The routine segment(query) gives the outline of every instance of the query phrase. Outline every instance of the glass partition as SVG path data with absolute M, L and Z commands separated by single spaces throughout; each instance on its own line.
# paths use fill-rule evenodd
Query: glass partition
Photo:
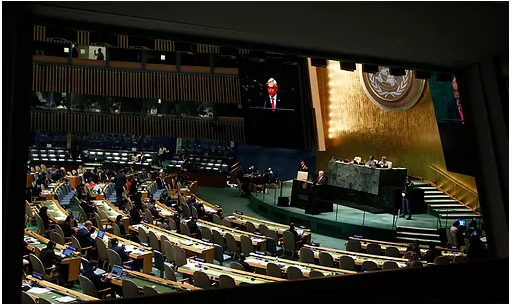
M 101 113 L 105 113 L 107 109 L 107 102 L 105 96 L 91 95 L 70 94 L 70 104 L 72 112 L 80 112 Z
M 34 109 L 48 110 L 57 111 L 68 111 L 69 105 L 66 93 L 45 92 L 37 91 L 33 91 L 31 94 L 31 108 Z

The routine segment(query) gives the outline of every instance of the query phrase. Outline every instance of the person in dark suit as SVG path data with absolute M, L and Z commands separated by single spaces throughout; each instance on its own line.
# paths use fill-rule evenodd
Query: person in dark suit
M 142 212 L 143 208 L 142 207 L 142 203 L 140 197 L 140 192 L 137 192 L 133 203 L 133 207 L 130 211 L 131 223 L 132 225 L 139 224 L 142 220 Z
M 301 161 L 300 159 L 300 165 L 298 171 L 308 172 L 308 166 L 304 163 L 306 162 L 302 159 Z
M 71 214 L 67 216 L 62 226 L 62 229 L 64 233 L 64 236 L 65 238 L 70 237 L 76 234 L 77 230 L 78 230 L 76 221 L 73 215 Z
M 296 242 L 297 242 L 301 241 L 301 237 L 300 236 L 297 232 L 295 228 L 296 228 L 294 224 L 295 223 L 290 223 L 289 229 L 287 230 L 285 230 L 290 232 L 294 235 L 295 241 Z
M 232 261 L 235 262 L 240 263 L 243 267 L 245 271 L 250 272 L 254 272 L 253 268 L 246 262 L 245 263 L 245 258 L 246 258 L 244 253 L 240 253 L 239 258 L 239 259 Z
M 314 182 L 314 185 L 326 185 L 327 183 L 327 178 L 324 174 L 324 171 L 319 171 L 318 174 L 318 176 Z
M 147 209 L 151 214 L 155 220 L 157 220 L 161 219 L 160 214 L 159 216 L 160 208 L 159 210 L 156 206 L 156 200 L 152 199 L 150 199 L 147 205 Z
M 202 238 L 200 229 L 199 228 L 197 224 L 197 217 L 192 217 L 192 219 L 187 222 L 187 225 L 189 229 L 191 234 L 197 234 L 197 238 L 200 239 Z
M 54 249 L 55 251 L 56 243 L 50 240 L 47 244 L 47 247 L 41 250 L 39 257 L 45 268 L 47 269 L 56 265 L 58 269 L 60 284 L 68 287 L 69 283 L 66 279 L 68 276 L 68 271 L 66 266 L 61 265 L 61 261 L 63 260 L 63 257 L 55 254 Z
M 157 177 L 156 180 L 156 184 L 157 182 L 158 189 L 165 189 L 165 184 L 166 184 L 163 176 L 161 172 L 160 172 Z
M 49 238 L 50 222 L 47 212 L 48 211 L 48 207 L 44 206 L 42 207 L 41 207 L 38 214 L 42 220 L 45 230 L 45 235 L 48 239 Z
M 434 243 L 430 241 L 428 250 L 425 254 L 424 259 L 425 261 L 426 259 L 427 263 L 434 263 L 435 258 L 439 256 L 442 256 L 442 252 L 438 249 L 436 247 Z
M 124 186 L 125 186 L 127 182 L 126 177 L 124 174 L 124 170 L 121 170 L 120 172 L 116 174 L 114 179 L 116 195 L 117 197 L 117 202 L 121 202 L 122 200 L 124 190 Z
M 401 213 L 400 217 L 406 217 L 407 221 L 411 219 L 411 217 L 410 200 L 411 192 L 415 184 L 411 181 L 409 176 L 407 176 L 406 179 L 405 184 L 402 191 L 402 206 Z
M 195 194 L 191 194 L 191 197 L 186 201 L 187 205 L 191 208 L 192 206 L 196 206 L 197 200 L 196 201 L 196 196 Z
M 278 109 L 287 109 L 288 107 L 284 104 L 282 99 L 278 97 L 281 94 L 277 94 L 278 90 L 277 80 L 271 78 L 266 82 L 266 87 L 268 95 L 265 96 L 263 106 L 266 109 L 270 109 L 274 111 Z
M 119 246 L 118 244 L 118 240 L 116 238 L 112 238 L 110 241 L 111 246 L 110 247 L 109 249 L 111 249 L 118 253 L 121 258 L 122 262 L 126 262 L 130 260 L 129 254 L 126 251 L 124 245 L 123 246 Z
M 92 246 L 94 245 L 96 241 L 95 239 L 91 237 L 92 222 L 90 221 L 86 221 L 83 228 L 79 229 L 77 232 L 76 237 L 82 247 L 87 247 Z
M 49 268 L 62 261 L 63 258 L 61 256 L 57 256 L 54 251 L 56 244 L 55 242 L 50 240 L 47 244 L 47 247 L 41 250 L 39 257 L 39 258 L 45 267 L 45 268 Z
M 124 226 L 122 222 L 123 215 L 122 217 L 122 215 L 118 215 L 116 218 L 116 219 L 115 223 L 119 226 L 120 234 L 122 235 L 126 235 L 125 227 Z
M 88 278 L 92 282 L 96 289 L 97 290 L 101 290 L 109 288 L 111 288 L 109 292 L 111 297 L 112 298 L 116 298 L 116 294 L 112 284 L 111 281 L 111 273 L 102 275 L 104 276 L 99 275 L 94 272 L 97 268 L 97 266 L 98 262 L 95 260 L 91 260 L 88 265 L 88 268 L 87 268 L 82 271 L 82 275 Z
M 88 214 L 98 212 L 97 206 L 96 206 L 94 202 L 90 200 L 90 196 L 86 196 L 84 200 L 83 198 L 80 203 L 81 208 L 82 207 L 86 214 Z

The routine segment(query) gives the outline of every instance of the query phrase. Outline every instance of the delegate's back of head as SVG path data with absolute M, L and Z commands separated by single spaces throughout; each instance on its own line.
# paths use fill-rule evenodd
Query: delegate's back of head
M 110 241 L 111 246 L 113 247 L 118 245 L 118 240 L 116 238 L 112 238 Z
M 88 266 L 89 264 L 89 269 L 93 271 L 96 269 L 97 269 L 98 261 L 96 260 L 90 260 Z
M 56 243 L 54 241 L 50 240 L 47 244 L 47 247 L 45 247 L 52 250 L 56 247 Z

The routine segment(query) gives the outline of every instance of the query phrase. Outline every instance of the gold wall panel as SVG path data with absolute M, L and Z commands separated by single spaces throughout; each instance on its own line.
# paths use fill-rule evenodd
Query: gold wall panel
M 318 170 L 326 169 L 328 162 L 332 157 L 352 160 L 356 155 L 367 161 L 371 154 L 378 159 L 384 155 L 392 162 L 394 167 L 406 167 L 411 175 L 427 177 L 429 166 L 433 164 L 445 169 L 445 163 L 431 96 L 428 85 L 422 96 L 415 106 L 406 111 L 398 113 L 386 112 L 372 104 L 364 92 L 359 79 L 358 73 L 340 70 L 338 61 L 330 61 L 327 69 L 316 69 L 324 130 L 324 134 L 329 134 L 329 128 L 335 128 L 338 135 L 336 138 L 325 138 L 326 152 L 317 152 L 316 163 Z M 330 117 L 335 117 L 335 123 L 330 121 Z

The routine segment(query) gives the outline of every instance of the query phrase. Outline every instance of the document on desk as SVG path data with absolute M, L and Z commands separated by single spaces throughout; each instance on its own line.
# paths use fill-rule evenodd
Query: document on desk
M 63 296 L 65 297 L 56 298 L 55 300 L 59 302 L 60 303 L 66 303 L 71 302 L 77 300 L 76 298 L 68 296 Z
M 51 292 L 51 290 L 46 288 L 34 287 L 33 287 L 27 291 L 28 293 L 35 294 L 42 294 L 46 293 Z

